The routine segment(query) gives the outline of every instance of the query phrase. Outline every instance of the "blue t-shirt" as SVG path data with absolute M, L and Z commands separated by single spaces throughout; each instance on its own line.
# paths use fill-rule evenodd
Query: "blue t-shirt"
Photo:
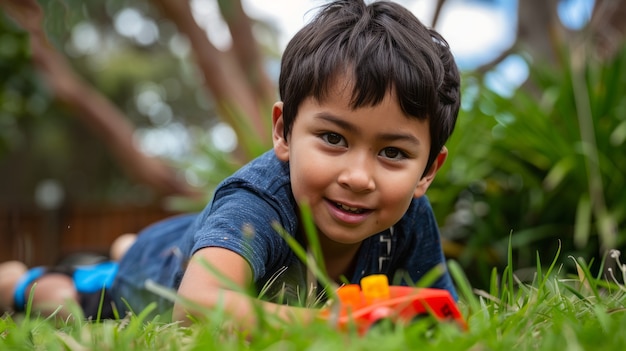
M 306 269 L 286 242 L 275 230 L 276 223 L 303 245 L 305 241 L 302 233 L 298 232 L 299 224 L 298 207 L 292 195 L 288 163 L 280 161 L 271 150 L 249 163 L 221 183 L 216 189 L 212 200 L 200 214 L 177 216 L 157 223 L 143 231 L 120 263 L 119 272 L 113 287 L 114 298 L 126 298 L 135 309 L 144 307 L 155 299 L 163 308 L 168 306 L 167 300 L 146 293 L 144 286 L 147 280 L 172 289 L 178 288 L 188 261 L 197 250 L 208 247 L 220 247 L 234 251 L 246 259 L 251 266 L 257 291 L 265 290 L 265 298 L 290 303 L 302 300 L 311 282 Z M 416 283 L 423 275 L 436 266 L 445 263 L 440 241 L 439 230 L 429 203 L 425 196 L 412 201 L 406 214 L 392 227 L 365 240 L 359 250 L 354 273 L 346 279 L 353 283 L 358 283 L 362 277 L 373 274 L 386 274 L 394 284 Z M 447 272 L 432 286 L 450 291 L 456 299 L 456 294 L 450 277 Z

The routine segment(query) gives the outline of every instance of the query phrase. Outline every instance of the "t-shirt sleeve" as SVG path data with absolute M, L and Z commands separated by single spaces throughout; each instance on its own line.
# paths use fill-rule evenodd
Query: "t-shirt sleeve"
M 193 235 L 192 253 L 207 247 L 221 247 L 232 251 L 240 255 L 247 260 L 251 267 L 255 281 L 262 277 L 269 271 L 280 265 L 281 255 L 286 244 L 273 227 L 275 222 L 284 227 L 290 225 L 281 214 L 281 204 L 276 202 L 270 197 L 259 194 L 255 190 L 239 184 L 221 188 L 215 194 L 211 205 L 203 215 L 201 222 Z M 288 231 L 292 228 L 284 228 Z
M 404 228 L 407 244 L 402 246 L 405 250 L 403 257 L 405 257 L 403 264 L 410 277 L 412 282 L 416 283 L 426 274 L 432 269 L 441 264 L 446 272 L 431 286 L 434 288 L 444 289 L 450 291 L 454 298 L 458 298 L 457 294 L 447 268 L 446 260 L 443 253 L 439 229 L 432 209 L 426 197 L 423 197 L 416 200 L 410 210 L 415 211 L 411 217 L 413 220 L 407 221 Z

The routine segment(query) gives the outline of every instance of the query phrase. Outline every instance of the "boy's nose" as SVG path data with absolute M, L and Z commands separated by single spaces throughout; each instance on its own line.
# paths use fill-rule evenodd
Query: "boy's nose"
M 352 159 L 341 166 L 342 170 L 338 178 L 338 182 L 341 186 L 349 189 L 354 192 L 372 192 L 376 187 L 373 175 L 374 169 L 372 162 L 363 157 Z

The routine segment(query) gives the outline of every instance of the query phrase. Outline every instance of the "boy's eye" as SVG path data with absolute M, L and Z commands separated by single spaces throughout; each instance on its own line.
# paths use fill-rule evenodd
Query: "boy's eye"
M 394 147 L 388 147 L 381 150 L 380 155 L 381 156 L 386 158 L 391 159 L 397 160 L 406 158 L 407 157 L 405 153 L 398 149 Z
M 332 145 L 336 145 L 345 144 L 345 143 L 342 136 L 336 133 L 324 133 L 321 137 L 325 142 Z

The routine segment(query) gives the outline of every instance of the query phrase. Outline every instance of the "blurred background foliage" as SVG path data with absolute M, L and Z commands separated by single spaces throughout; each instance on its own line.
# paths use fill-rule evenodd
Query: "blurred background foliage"
M 451 156 L 428 192 L 444 235 L 446 253 L 462 262 L 476 286 L 487 284 L 492 267 L 505 265 L 509 239 L 513 247 L 517 267 L 534 267 L 538 252 L 543 262 L 551 261 L 560 246 L 562 262 L 568 266 L 568 255 L 599 259 L 607 249 L 624 247 L 626 216 L 626 160 L 624 144 L 626 139 L 626 56 L 623 35 L 600 41 L 597 21 L 577 30 L 565 29 L 553 16 L 538 24 L 538 18 L 526 15 L 529 7 L 535 6 L 536 13 L 556 14 L 560 1 L 526 1 L 519 3 L 518 38 L 513 46 L 488 65 L 464 72 L 462 110 L 456 130 L 448 144 Z M 39 4 L 45 16 L 44 30 L 51 45 L 63 54 L 76 74 L 121 110 L 134 129 L 134 142 L 141 151 L 172 166 L 178 177 L 201 191 L 204 196 L 191 198 L 152 187 L 130 176 L 98 135 L 88 128 L 65 103 L 61 103 L 32 62 L 28 32 L 3 12 L 0 22 L 0 208 L 50 208 L 69 206 L 163 203 L 181 210 L 200 209 L 217 183 L 248 160 L 269 148 L 269 132 L 261 125 L 269 122 L 270 105 L 277 93 L 257 92 L 259 112 L 237 108 L 237 95 L 225 100 L 211 83 L 211 71 L 201 64 L 210 61 L 200 52 L 209 42 L 193 42 L 193 28 L 186 28 L 172 1 L 122 0 L 95 1 L 63 0 L 40 0 Z M 275 27 L 266 21 L 252 19 L 250 24 L 261 54 L 262 66 L 272 84 L 276 82 L 280 55 Z M 490 86 L 501 62 L 511 57 L 526 63 L 529 79 L 505 93 Z M 541 41 L 555 25 L 561 35 L 552 38 L 550 53 L 524 27 L 544 28 Z M 232 30 L 237 20 L 228 17 L 237 1 L 218 1 L 213 11 L 220 11 Z M 595 2 L 594 17 L 600 11 L 603 1 Z M 261 126 L 248 116 L 258 112 Z M 237 82 L 237 75 L 225 75 Z M 613 13 L 624 11 L 621 4 Z M 225 85 L 231 79 L 220 78 Z
M 623 248 L 626 235 L 626 158 L 624 154 L 626 135 L 626 51 L 622 50 L 613 58 L 605 62 L 589 59 L 580 67 L 572 68 L 575 53 L 565 52 L 558 68 L 541 66 L 531 68 L 529 80 L 511 96 L 502 96 L 487 88 L 479 77 L 470 74 L 466 76 L 464 106 L 457 130 L 448 146 L 456 153 L 430 192 L 439 215 L 444 216 L 442 225 L 444 236 L 463 245 L 453 251 L 468 270 L 472 270 L 483 280 L 492 266 L 502 266 L 510 242 L 514 251 L 517 267 L 533 267 L 538 253 L 544 262 L 551 259 L 560 248 L 563 263 L 571 268 L 568 256 L 599 260 L 609 248 Z

